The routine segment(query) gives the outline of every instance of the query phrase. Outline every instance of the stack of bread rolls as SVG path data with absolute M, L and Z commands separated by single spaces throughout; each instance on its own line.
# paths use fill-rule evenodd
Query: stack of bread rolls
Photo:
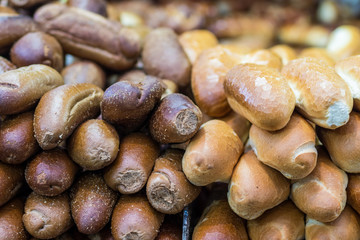
M 10 1 L 0 8 L 0 239 L 103 239 L 174 240 L 190 238 L 196 240 L 234 239 L 240 240 L 360 239 L 360 147 L 360 57 L 360 28 L 350 25 L 321 26 L 312 23 L 306 9 L 312 4 L 291 2 L 286 7 L 275 3 L 249 3 L 228 0 L 219 5 L 217 1 L 200 2 L 138 1 L 107 2 L 103 0 L 77 0 L 47 3 L 43 0 Z

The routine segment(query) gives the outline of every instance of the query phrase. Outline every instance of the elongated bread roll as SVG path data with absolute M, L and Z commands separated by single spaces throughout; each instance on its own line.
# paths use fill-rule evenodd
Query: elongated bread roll
M 334 130 L 331 130 L 323 128 L 317 128 L 317 134 L 320 140 L 324 145 L 328 151 L 332 161 L 340 168 L 345 171 L 352 173 L 360 173 L 360 148 L 358 147 L 360 143 L 360 114 L 356 112 L 351 112 L 349 121 L 343 126 Z
M 291 190 L 291 197 L 293 201 L 300 210 L 307 214 L 307 216 L 321 222 L 329 222 L 335 220 L 342 212 L 346 204 L 346 189 L 348 182 L 348 178 L 345 172 L 338 168 L 331 162 L 329 157 L 324 148 L 318 146 L 318 156 L 317 165 L 311 174 L 304 178 L 293 183 Z
M 305 233 L 305 227 L 304 214 L 289 200 L 267 211 L 263 215 L 258 218 L 247 222 L 247 226 L 249 237 L 253 240 L 273 239 L 280 240 L 300 240 L 304 239 Z
M 349 240 L 356 240 L 360 239 L 360 217 L 350 206 L 346 206 L 344 210 L 340 216 L 335 220 L 331 222 L 327 223 L 323 223 L 307 217 L 306 224 L 305 233 L 305 240 L 317 240 L 321 239 L 334 240 L 344 239 Z
M 346 84 L 336 73 L 334 69 L 318 59 L 307 57 L 290 61 L 282 70 L 282 74 L 287 80 L 296 97 L 296 105 L 298 109 L 305 117 L 322 127 L 333 129 L 344 125 L 348 120 L 353 106 L 353 102 L 350 90 Z
M 262 215 L 267 210 L 276 206 L 288 198 L 290 191 L 290 183 L 282 174 L 260 162 L 253 151 L 249 151 L 243 155 L 235 168 L 229 185 L 228 198 L 229 204 L 233 211 L 239 216 L 248 220 L 254 219 Z
M 292 113 L 295 107 L 295 98 L 294 94 L 291 90 L 286 81 L 277 70 L 268 67 L 252 64 L 240 64 L 231 69 L 226 75 L 226 79 L 224 83 L 224 87 L 228 102 L 233 110 L 244 117 L 257 126 L 263 129 L 271 131 L 279 130 L 284 127 L 290 119 Z
M 359 215 L 360 213 L 360 174 L 349 174 L 348 176 L 349 180 L 347 188 L 347 200 L 348 204 L 356 210 Z
M 337 62 L 335 66 L 335 70 L 340 77 L 344 80 L 349 87 L 350 90 L 354 101 L 354 109 L 360 111 L 360 55 L 355 55 L 357 56 L 353 56 L 349 57 Z
M 294 113 L 289 122 L 284 128 L 278 131 L 271 132 L 259 128 L 254 125 L 251 126 L 250 131 L 249 142 L 259 160 L 265 164 L 278 170 L 286 177 L 290 179 L 300 179 L 305 177 L 310 174 L 316 165 L 317 155 L 317 151 L 315 147 L 315 131 L 309 123 L 298 114 Z

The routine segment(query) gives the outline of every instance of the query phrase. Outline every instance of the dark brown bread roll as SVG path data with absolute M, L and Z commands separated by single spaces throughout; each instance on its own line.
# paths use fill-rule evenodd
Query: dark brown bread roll
M 71 159 L 81 166 L 85 170 L 98 170 L 103 168 L 111 164 L 115 159 L 118 153 L 119 149 L 119 137 L 114 127 L 109 124 L 103 120 L 97 119 L 93 119 L 85 122 L 80 125 L 74 132 L 69 139 L 67 145 L 67 149 Z
M 113 189 L 118 191 L 123 194 L 131 194 L 140 191 L 145 185 L 153 167 L 156 159 L 159 154 L 159 148 L 155 141 L 154 141 L 149 137 L 141 133 L 132 133 L 122 139 L 118 156 L 114 162 L 105 170 L 104 177 L 107 184 Z
M 38 9 L 35 13 L 34 18 L 46 32 L 54 36 L 60 42 L 63 47 L 64 51 L 76 56 L 86 59 L 92 60 L 106 67 L 116 70 L 123 70 L 131 68 L 135 63 L 140 52 L 140 39 L 137 33 L 130 29 L 121 27 L 121 24 L 107 19 L 97 14 L 77 8 L 59 4 L 48 4 Z
M 16 69 L 16 66 L 8 60 L 5 58 L 0 56 L 0 74 L 1 74 L 8 71 Z
M 115 240 L 129 239 L 148 240 L 154 240 L 157 235 L 164 218 L 164 214 L 158 212 L 152 208 L 145 195 L 138 194 L 134 195 L 125 195 L 121 196 L 116 205 L 112 215 L 111 224 L 111 228 L 112 234 Z
M 176 93 L 167 96 L 161 100 L 158 106 L 152 115 L 150 119 L 149 126 L 150 132 L 153 138 L 158 142 L 163 144 L 170 143 L 179 143 L 184 142 L 188 140 L 195 135 L 201 124 L 202 120 L 202 114 L 199 108 L 192 102 L 190 98 L 182 94 Z
M 106 4 L 108 3 L 104 0 L 70 0 L 66 3 L 70 6 L 86 10 L 91 12 L 96 13 L 105 17 L 107 17 Z
M 103 90 L 93 84 L 81 83 L 82 84 L 66 85 L 58 87 L 46 93 L 41 99 L 36 108 L 34 116 L 34 128 L 35 136 L 41 148 L 47 150 L 54 148 L 67 139 L 79 124 L 86 120 L 97 116 L 100 110 L 100 104 L 103 94 Z
M 33 112 L 27 112 L 17 115 L 8 117 L 6 120 L 1 123 L 0 128 L 0 161 L 10 164 L 19 164 L 25 161 L 34 154 L 40 149 L 38 144 L 34 136 L 33 129 Z
M 18 8 L 22 8 L 26 9 L 31 8 L 37 5 L 44 4 L 42 3 L 50 2 L 50 0 L 9 0 L 9 4 L 14 7 Z
M 20 165 L 11 165 L 5 164 L 0 162 L 0 206 L 4 205 L 7 202 L 15 196 L 19 191 L 24 182 L 24 166 Z
M 148 115 L 152 110 L 160 99 L 164 89 L 159 79 L 151 76 L 144 76 L 146 77 L 129 80 L 120 81 L 107 88 L 104 94 L 103 100 L 101 103 L 101 108 L 102 118 L 117 127 L 121 131 L 128 132 L 133 131 L 140 127 L 146 119 Z
M 22 217 L 24 208 L 24 202 L 19 198 L 15 198 L 7 203 L 5 206 L 0 207 L 0 233 L 1 239 L 8 240 L 24 240 L 28 239 L 28 235 L 25 229 L 22 221 Z
M 22 218 L 24 225 L 27 231 L 33 236 L 40 239 L 45 239 L 54 238 L 60 235 L 68 230 L 72 226 L 73 222 L 71 217 L 69 196 L 65 193 L 54 197 L 50 197 L 42 196 L 32 192 L 28 197 L 25 203 L 25 207 L 24 214 Z
M 191 65 L 182 47 L 181 46 L 177 36 L 174 31 L 168 28 L 159 28 L 152 30 L 147 36 L 143 48 L 142 57 L 145 71 L 149 74 L 163 79 L 167 79 L 175 82 L 179 87 L 183 88 L 187 86 L 190 82 L 190 77 Z
M 229 206 L 228 202 L 225 200 L 217 200 L 205 209 L 199 221 L 195 227 L 192 237 L 193 240 L 211 240 L 215 239 L 238 240 L 247 240 L 248 238 L 243 220 L 233 212 Z
M 182 171 L 181 163 L 183 155 L 183 151 L 172 149 L 168 149 L 163 155 L 156 159 L 154 169 L 147 182 L 146 191 L 148 200 L 154 208 L 160 212 L 167 214 L 175 214 L 180 212 L 198 196 L 200 192 L 200 187 L 195 186 L 190 183 Z
M 37 64 L 8 71 L 0 75 L 0 115 L 2 114 L 6 115 L 20 113 L 33 108 L 41 97 L 50 90 L 64 84 L 62 77 L 57 71 L 52 68 L 45 65 Z
M 158 234 L 155 240 L 181 240 L 182 238 L 182 222 L 178 221 L 177 222 L 176 216 L 179 216 L 177 215 L 165 215 L 164 221 L 162 224 Z
M 88 61 L 78 61 L 67 66 L 61 71 L 61 75 L 63 76 L 65 85 L 66 84 L 87 83 L 91 83 L 103 89 L 105 88 L 106 80 L 105 76 L 105 72 L 96 64 L 92 62 Z
M 40 153 L 33 158 L 27 165 L 25 171 L 25 178 L 29 186 L 35 193 L 46 196 L 54 196 L 58 195 L 62 193 L 70 187 L 74 181 L 78 168 L 76 164 L 72 161 L 64 150 L 55 149 L 53 150 L 45 151 Z
M 71 190 L 71 212 L 77 228 L 81 233 L 88 234 L 94 234 L 98 232 L 107 224 L 109 220 L 117 199 L 117 194 L 107 186 L 102 176 L 99 174 L 88 172 L 81 175 Z
M 18 40 L 12 47 L 10 53 L 11 61 L 18 67 L 27 66 L 33 64 L 42 64 L 47 65 L 55 69 L 59 72 L 62 70 L 64 62 L 63 53 L 62 47 L 57 40 L 53 37 L 45 33 L 41 32 L 33 32 L 25 35 Z

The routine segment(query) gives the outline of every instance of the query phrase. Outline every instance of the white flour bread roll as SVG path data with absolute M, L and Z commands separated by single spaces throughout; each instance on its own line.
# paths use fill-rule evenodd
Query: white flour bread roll
M 349 122 L 342 127 L 332 130 L 321 128 L 317 128 L 317 134 L 320 140 L 327 149 L 332 160 L 338 167 L 347 172 L 354 173 L 360 173 L 360 148 L 358 147 L 360 143 L 360 114 L 356 112 L 351 112 Z
M 264 130 L 252 125 L 250 129 L 249 142 L 258 158 L 261 161 L 265 164 L 278 170 L 286 177 L 290 179 L 300 179 L 305 177 L 310 174 L 316 165 L 317 155 L 317 151 L 315 147 L 315 131 L 311 125 L 303 118 L 299 114 L 294 113 L 289 122 L 283 129 L 273 132 Z
M 335 220 L 331 222 L 327 223 L 323 223 L 307 217 L 306 223 L 305 234 L 305 240 L 318 240 L 322 239 L 331 240 L 356 240 L 360 239 L 360 220 L 359 216 L 350 206 L 346 206 L 344 210 L 340 216 Z
M 265 211 L 278 205 L 288 198 L 290 190 L 290 182 L 279 172 L 265 165 L 259 161 L 253 151 L 249 151 L 243 155 L 235 168 L 229 185 L 228 198 L 229 204 L 233 211 L 241 217 L 248 220 L 254 219 L 262 215 Z
M 263 215 L 258 218 L 247 222 L 247 227 L 250 239 L 255 240 L 273 239 L 280 240 L 300 240 L 304 239 L 305 233 L 305 225 L 304 214 L 289 200 L 267 211 Z
M 247 63 L 251 63 L 265 66 L 279 70 L 281 70 L 282 66 L 282 61 L 280 57 L 271 51 L 266 49 L 260 49 L 245 55 L 241 57 L 241 61 L 240 62 L 244 64 Z
M 290 61 L 286 66 L 284 66 L 281 73 L 286 78 L 296 97 L 296 105 L 298 109 L 305 117 L 322 127 L 327 128 L 334 129 L 343 125 L 347 122 L 353 106 L 353 102 L 350 90 L 346 84 L 336 73 L 334 69 L 318 59 L 306 57 Z
M 346 25 L 342 25 L 335 29 L 330 35 L 326 48 L 329 53 L 334 59 L 336 62 L 347 57 L 358 54 L 360 53 L 360 29 L 355 26 Z
M 334 67 L 335 63 L 335 62 L 333 59 L 326 50 L 327 49 L 321 48 L 306 48 L 302 50 L 298 57 L 299 58 L 309 57 L 316 58 L 323 61 L 330 66 Z
M 289 46 L 284 44 L 279 44 L 281 45 L 276 45 L 268 49 L 270 50 L 270 51 L 280 57 L 281 61 L 282 61 L 282 65 L 285 65 L 290 61 L 296 58 L 297 58 L 297 56 L 296 52 L 293 48 Z
M 335 66 L 335 70 L 340 77 L 346 82 L 350 89 L 354 102 L 354 109 L 355 109 L 359 111 L 360 109 L 360 55 L 355 55 L 357 56 L 352 56 L 337 62 Z
M 288 85 L 286 80 L 282 77 L 278 71 L 272 68 L 253 64 L 240 64 L 231 69 L 227 74 L 224 84 L 225 93 L 230 106 L 234 111 L 248 119 L 252 123 L 261 128 L 266 130 L 273 131 L 278 130 L 284 127 L 290 119 L 292 113 L 295 107 L 295 96 Z
M 294 182 L 291 188 L 291 197 L 293 201 L 300 210 L 307 214 L 307 216 L 321 222 L 329 222 L 335 220 L 342 212 L 346 204 L 346 189 L 348 182 L 348 178 L 345 172 L 335 166 L 330 160 L 329 156 L 322 147 L 318 147 L 318 156 L 317 165 L 311 174 L 305 178 L 298 181 Z

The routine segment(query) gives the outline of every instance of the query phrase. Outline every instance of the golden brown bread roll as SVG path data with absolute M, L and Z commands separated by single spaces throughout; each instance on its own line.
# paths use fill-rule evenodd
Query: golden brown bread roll
M 276 45 L 268 49 L 270 50 L 270 51 L 280 57 L 281 61 L 282 61 L 282 65 L 285 65 L 290 61 L 298 57 L 295 50 L 291 47 L 287 45 L 283 44 L 278 44 L 280 45 Z
M 247 240 L 248 238 L 243 220 L 233 212 L 229 206 L 228 202 L 225 200 L 216 200 L 209 206 L 205 209 L 200 219 L 195 227 L 192 237 L 193 240 L 211 240 L 215 239 L 238 240 Z
M 339 61 L 336 63 L 335 68 L 336 73 L 345 81 L 349 88 L 351 92 L 354 102 L 354 109 L 360 111 L 360 55 L 355 55 L 357 56 L 352 56 Z
M 299 240 L 304 239 L 305 235 L 305 223 L 304 214 L 289 200 L 267 211 L 257 219 L 247 221 L 247 227 L 250 239 L 255 240 L 269 239 L 284 240 Z
M 40 149 L 38 144 L 34 136 L 33 129 L 33 112 L 26 112 L 21 114 L 20 114 L 9 117 L 2 122 L 0 126 L 0 161 L 10 164 L 18 164 L 23 162 L 36 153 Z
M 54 238 L 60 235 L 68 230 L 73 224 L 70 211 L 70 202 L 67 193 L 62 194 L 54 197 L 48 197 L 42 196 L 32 192 L 26 200 L 25 205 L 24 214 L 22 218 L 24 225 L 27 231 L 33 236 L 40 239 L 45 239 Z
M 47 150 L 54 148 L 60 144 L 63 141 L 68 138 L 79 124 L 88 119 L 97 116 L 100 111 L 100 105 L 103 95 L 103 90 L 93 84 L 81 83 L 82 84 L 66 85 L 58 87 L 48 92 L 42 97 L 35 110 L 34 119 L 34 130 L 35 136 L 41 148 Z
M 241 59 L 240 63 L 244 64 L 249 63 L 265 66 L 267 67 L 276 69 L 280 71 L 282 67 L 282 61 L 280 57 L 271 51 L 266 49 L 260 49 L 242 56 Z
M 0 13 L 3 14 L 11 14 L 18 15 L 18 14 L 13 8 L 6 6 L 0 6 Z
M 321 239 L 334 240 L 342 239 L 351 240 L 356 240 L 360 239 L 360 217 L 350 206 L 346 206 L 344 210 L 339 217 L 335 220 L 331 222 L 327 223 L 320 222 L 315 220 L 308 217 L 306 221 L 305 236 L 306 240 L 317 240 Z
M 306 57 L 304 58 L 296 59 L 289 62 L 282 70 L 282 74 L 295 94 L 296 98 L 296 105 L 301 114 L 316 124 L 322 127 L 332 129 L 342 126 L 347 122 L 353 106 L 353 102 L 350 90 L 346 84 L 336 73 L 334 69 L 320 60 L 315 58 Z
M 151 240 L 154 240 L 157 235 L 164 218 L 164 214 L 160 213 L 153 209 L 147 200 L 145 195 L 137 194 L 135 195 L 125 195 L 121 196 L 116 205 L 112 215 L 111 224 L 111 228 L 112 234 L 115 240 L 126 239 Z
M 156 142 L 146 135 L 142 133 L 133 133 L 124 137 L 121 142 L 118 155 L 112 165 L 111 165 L 105 169 L 104 178 L 108 186 L 109 186 L 114 190 L 118 191 L 123 194 L 131 194 L 140 191 L 145 185 L 157 158 L 159 154 L 159 148 Z
M 323 147 L 318 147 L 318 158 L 316 167 L 310 175 L 300 180 L 294 181 L 291 188 L 291 198 L 298 208 L 306 214 L 310 218 L 323 222 L 329 222 L 335 220 L 342 212 L 346 204 L 346 189 L 348 182 L 348 178 L 345 172 L 335 166 L 330 159 Z
M 250 220 L 254 219 L 262 215 L 265 211 L 278 205 L 289 197 L 290 189 L 290 182 L 279 172 L 265 165 L 259 161 L 253 151 L 243 154 L 235 168 L 229 184 L 228 199 L 229 205 L 236 214 L 245 219 Z
M 360 149 L 357 147 L 360 140 L 360 114 L 353 111 L 350 115 L 349 121 L 343 126 L 333 130 L 322 128 L 317 128 L 317 134 L 320 140 L 326 148 L 330 155 L 331 159 L 338 167 L 347 172 L 354 173 L 360 173 Z
M 341 25 L 331 32 L 326 48 L 328 52 L 333 58 L 336 62 L 343 59 L 360 53 L 360 43 L 358 40 L 360 37 L 360 32 L 359 28 L 355 26 L 345 25 Z
M 19 198 L 15 198 L 7 203 L 5 206 L 0 207 L 0 229 L 1 239 L 16 240 L 24 240 L 28 239 L 28 234 L 25 230 L 22 220 L 22 218 L 24 207 L 24 202 Z
M 0 193 L 1 191 L 0 198 L 0 207 L 10 200 L 11 199 L 17 194 L 18 194 L 24 182 L 24 166 L 22 165 L 10 165 L 0 162 Z
M 71 213 L 78 230 L 82 233 L 87 234 L 94 234 L 98 232 L 107 224 L 109 220 L 117 199 L 117 194 L 107 186 L 102 176 L 98 174 L 90 172 L 86 172 L 79 177 L 71 189 L 70 198 L 71 196 Z
M 326 50 L 327 49 L 321 48 L 306 48 L 302 50 L 299 55 L 298 58 L 302 58 L 307 57 L 316 58 L 323 61 L 330 66 L 333 67 L 335 66 L 335 62 Z
M 239 137 L 244 144 L 248 138 L 249 134 L 249 129 L 250 131 L 251 124 L 247 119 L 233 111 L 230 112 L 230 113 L 223 117 L 217 119 L 223 121 L 230 125 L 235 132 Z
M 252 123 L 261 128 L 266 130 L 273 131 L 278 130 L 284 127 L 290 119 L 292 113 L 295 107 L 295 98 L 294 94 L 291 90 L 286 81 L 277 70 L 268 67 L 252 64 L 240 64 L 231 69 L 226 75 L 226 79 L 224 83 L 224 87 L 228 102 L 233 110 L 246 118 Z
M 0 115 L 3 114 L 8 115 L 23 112 L 30 109 L 35 106 L 39 99 L 48 91 L 64 84 L 62 77 L 57 71 L 52 68 L 45 65 L 37 64 L 8 71 L 0 75 Z
M 182 160 L 182 168 L 188 180 L 193 184 L 199 186 L 204 186 L 214 182 L 227 182 L 229 181 L 235 165 L 238 161 L 240 156 L 243 151 L 243 144 L 239 138 L 229 125 L 222 121 L 218 120 L 210 120 L 201 126 L 196 135 L 191 139 L 190 143 L 187 147 Z
M 152 206 L 158 211 L 167 214 L 175 214 L 181 212 L 184 208 L 184 207 L 193 202 L 200 192 L 200 188 L 191 184 L 187 179 L 185 175 L 182 171 L 181 161 L 183 156 L 183 152 L 179 150 L 169 149 L 163 155 L 156 159 L 154 168 L 147 182 L 146 189 L 147 198 Z
M 360 174 L 348 174 L 348 185 L 346 190 L 347 192 L 347 202 L 350 206 L 356 210 L 359 215 L 360 213 Z
M 159 28 L 151 31 L 147 36 L 144 43 L 142 54 L 142 58 L 144 66 L 146 73 L 157 77 L 170 80 L 175 82 L 179 87 L 184 88 L 190 83 L 191 64 L 184 51 L 179 41 L 177 36 L 172 29 L 166 28 Z
M 5 58 L 1 56 L 0 57 L 0 74 L 1 74 L 8 71 L 16 69 L 16 66 L 8 60 Z
M 316 165 L 317 155 L 317 151 L 315 147 L 315 131 L 311 125 L 297 113 L 294 113 L 286 126 L 280 130 L 272 132 L 264 130 L 253 125 L 250 127 L 249 142 L 258 159 L 265 164 L 278 170 L 286 177 L 290 179 L 300 179 L 305 177 L 312 172 Z
M 214 34 L 207 30 L 191 30 L 193 31 L 189 31 L 182 33 L 179 37 L 179 41 L 189 60 L 191 64 L 195 64 L 194 63 L 197 58 L 201 53 L 203 51 L 210 48 L 215 47 L 218 43 L 216 36 Z
M 172 80 L 162 79 L 162 82 L 165 87 L 165 90 L 162 95 L 161 98 L 162 99 L 168 95 L 173 93 L 177 93 L 179 91 L 178 87 L 175 82 L 171 81 Z

